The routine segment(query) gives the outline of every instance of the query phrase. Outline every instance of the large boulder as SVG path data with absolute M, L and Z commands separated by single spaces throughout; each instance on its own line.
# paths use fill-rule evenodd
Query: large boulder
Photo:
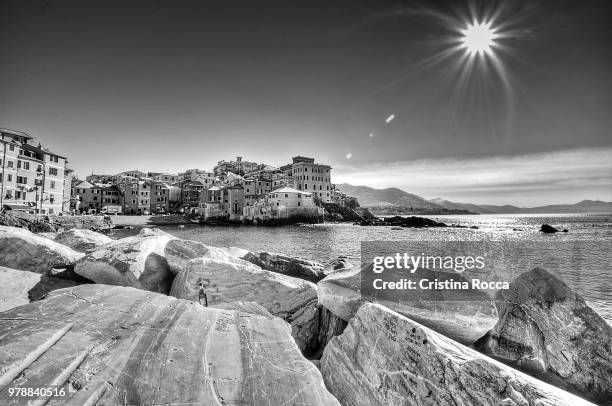
M 99 246 L 112 242 L 113 240 L 108 236 L 91 230 L 83 229 L 73 229 L 61 232 L 54 236 L 54 240 L 57 242 L 70 247 L 75 250 L 81 252 L 87 252 L 92 250 Z
M 36 302 L 4 312 L 0 321 L 0 383 L 4 386 L 63 389 L 64 394 L 56 398 L 31 398 L 38 405 L 48 400 L 53 404 L 145 405 L 160 404 L 221 405 L 255 405 L 272 404 L 339 405 L 337 401 L 325 388 L 319 370 L 301 355 L 290 334 L 290 327 L 280 319 L 234 310 L 206 308 L 191 302 L 137 289 L 102 285 L 85 285 L 53 292 L 45 301 Z M 4 389 L 0 394 L 0 405 L 14 401 Z M 28 381 L 22 378 L 24 370 Z
M 400 292 L 397 299 L 391 300 L 377 298 L 361 293 L 362 272 L 368 272 L 368 268 L 355 267 L 346 271 L 331 273 L 317 284 L 320 304 L 340 318 L 346 321 L 351 319 L 364 302 L 380 303 L 397 312 L 413 319 L 453 339 L 465 344 L 471 344 L 487 333 L 496 323 L 498 319 L 497 311 L 493 302 L 486 293 L 474 290 L 468 291 L 454 291 L 450 290 L 442 291 L 411 291 L 410 296 L 405 296 Z M 421 277 L 426 277 L 431 280 L 443 278 L 443 274 L 460 281 L 462 276 L 458 274 L 451 274 L 426 270 L 419 270 Z
M 230 263 L 252 266 L 247 262 L 233 256 L 223 249 L 207 246 L 199 242 L 180 239 L 162 230 L 157 229 L 143 228 L 138 235 L 116 240 L 98 247 L 92 251 L 75 265 L 76 273 L 97 283 L 133 287 L 168 294 L 174 277 L 183 270 L 191 259 L 198 258 L 211 258 Z
M 590 404 L 577 397 L 506 366 L 450 339 L 383 306 L 369 303 L 361 307 L 342 335 L 333 338 L 325 349 L 321 362 L 321 370 L 327 387 L 343 406 L 380 405 L 486 405 L 575 406 Z
M 498 294 L 499 322 L 477 345 L 478 349 L 503 361 L 563 388 L 593 400 L 600 401 L 612 399 L 612 328 L 606 321 L 587 305 L 582 297 L 571 290 L 563 281 L 541 268 L 536 268 L 521 275 L 511 283 L 509 289 Z
M 262 252 L 256 253 L 252 252 L 248 252 L 241 258 L 266 270 L 278 273 L 311 281 L 316 283 L 325 277 L 324 268 L 322 264 L 296 257 L 292 257 L 278 253 Z
M 23 228 L 12 227 L 8 226 L 0 226 L 0 266 L 43 274 L 49 274 L 53 268 L 65 268 L 74 265 L 76 261 L 84 255 L 68 247 L 44 237 L 39 236 Z
M 177 275 L 172 286 L 170 295 L 178 298 L 191 300 L 200 304 L 211 306 L 226 302 L 241 301 L 255 302 L 261 305 L 272 314 L 285 320 L 291 324 L 293 336 L 301 350 L 307 354 L 318 348 L 319 314 L 317 307 L 317 293 L 316 286 L 310 282 L 263 270 L 250 264 L 236 264 L 209 258 L 199 258 L 191 261 L 185 270 Z
M 99 247 L 84 257 L 75 264 L 74 272 L 96 283 L 132 287 L 167 294 L 172 284 L 173 276 L 165 256 L 165 249 L 167 244 L 176 238 L 165 232 L 143 229 L 139 235 L 129 237 L 113 241 Z
M 250 265 L 250 263 L 233 255 L 225 249 L 216 247 L 208 246 L 200 242 L 176 239 L 168 242 L 164 250 L 164 255 L 170 268 L 171 273 L 175 275 L 184 270 L 191 259 L 198 258 L 210 258 L 225 262 L 246 265 Z
M 40 274 L 32 272 L 0 267 L 0 312 L 29 303 L 31 301 L 43 299 L 53 290 L 76 286 L 79 282 L 54 277 L 44 276 Z

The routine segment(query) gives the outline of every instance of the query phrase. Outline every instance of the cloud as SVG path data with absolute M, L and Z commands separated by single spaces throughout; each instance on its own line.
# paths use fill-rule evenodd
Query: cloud
M 443 196 L 466 200 L 476 199 L 481 203 L 499 203 L 510 198 L 515 202 L 543 204 L 567 195 L 566 201 L 575 201 L 596 196 L 607 199 L 612 199 L 612 148 L 570 150 L 514 156 L 500 156 L 481 158 L 424 160 L 381 163 L 359 166 L 343 164 L 335 167 L 334 182 L 360 184 L 375 187 L 397 187 L 429 197 Z

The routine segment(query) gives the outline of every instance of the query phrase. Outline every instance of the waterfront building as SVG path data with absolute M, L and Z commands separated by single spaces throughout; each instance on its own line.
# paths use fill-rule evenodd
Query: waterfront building
M 264 198 L 259 200 L 254 206 L 247 206 L 243 207 L 243 220 L 257 222 L 264 222 L 272 220 L 294 220 L 314 222 L 318 222 L 322 220 L 324 213 L 324 209 L 315 205 L 312 193 L 299 190 L 293 188 L 285 187 L 273 191 L 267 194 Z
M 185 212 L 195 212 L 199 208 L 200 198 L 201 192 L 205 189 L 205 185 L 199 181 L 187 181 L 183 186 L 181 190 L 182 202 L 182 207 Z
M 270 205 L 279 207 L 282 206 L 290 208 L 305 207 L 316 207 L 311 193 L 288 187 L 284 187 L 271 191 L 267 196 L 267 200 L 270 204 Z
M 0 208 L 5 209 L 25 210 L 32 213 L 55 214 L 62 212 L 64 208 L 64 200 L 69 200 L 70 196 L 66 194 L 66 175 L 70 172 L 67 166 L 67 158 L 42 147 L 33 145 L 33 137 L 23 132 L 6 129 L 0 129 Z
M 311 192 L 314 198 L 326 203 L 331 202 L 331 191 L 332 187 L 331 178 L 331 166 L 314 162 L 314 158 L 300 156 L 292 157 L 292 163 L 281 167 L 281 171 L 294 179 L 297 189 L 306 192 Z
M 175 206 L 177 201 L 180 201 L 180 188 L 166 184 L 168 183 L 160 182 L 152 182 L 151 196 L 150 200 L 151 204 L 150 211 L 152 213 L 168 213 L 177 209 L 172 205 L 174 199 Z M 178 196 L 176 195 L 176 191 L 178 191 Z

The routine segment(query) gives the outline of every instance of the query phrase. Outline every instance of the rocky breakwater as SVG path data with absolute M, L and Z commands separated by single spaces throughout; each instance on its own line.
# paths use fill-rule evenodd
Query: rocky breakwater
M 6 226 L 0 226 L 0 266 L 47 275 L 53 270 L 58 268 L 62 269 L 72 267 L 84 254 L 76 251 L 64 245 L 58 243 L 50 239 L 34 234 L 26 229 Z
M 95 216 L 76 216 L 54 215 L 35 215 L 20 211 L 9 211 L 5 212 L 0 212 L 0 225 L 24 228 L 34 232 L 53 232 L 71 229 L 85 229 L 97 231 L 109 231 L 113 226 L 113 222 L 109 217 Z
M 478 349 L 506 363 L 570 391 L 597 402 L 612 402 L 612 327 L 586 304 L 583 298 L 571 290 L 563 281 L 541 268 L 536 268 L 523 274 L 510 284 L 510 289 L 500 292 L 497 299 L 500 317 L 495 327 L 476 344 Z
M 317 284 L 319 292 L 319 300 L 322 306 L 341 319 L 347 322 L 354 316 L 361 305 L 367 302 L 379 303 L 401 314 L 411 318 L 455 340 L 468 345 L 476 341 L 490 330 L 498 321 L 497 310 L 493 302 L 486 293 L 475 290 L 466 291 L 436 290 L 401 292 L 392 300 L 377 298 L 361 292 L 363 273 L 372 271 L 370 267 L 364 266 L 333 273 L 328 276 Z M 442 272 L 437 272 L 424 270 L 420 272 L 419 277 L 432 280 L 437 279 L 453 278 L 457 282 L 463 280 L 461 275 L 455 274 L 444 276 Z
M 302 356 L 291 336 L 289 324 L 245 303 L 228 305 L 231 309 L 207 308 L 195 303 L 137 289 L 102 285 L 84 285 L 52 292 L 46 300 L 14 308 L 0 315 L 0 405 L 13 402 L 6 387 L 54 387 L 56 396 L 47 397 L 44 392 L 29 398 L 36 404 L 102 405 L 122 404 L 264 405 L 340 405 L 326 389 L 320 373 L 314 365 Z
M 317 307 L 318 297 L 316 287 L 313 283 L 264 270 L 247 262 L 243 264 L 208 258 L 198 258 L 189 262 L 185 269 L 178 274 L 174 280 L 170 295 L 179 298 L 191 300 L 208 306 L 235 301 L 248 301 L 260 304 L 272 314 L 290 323 L 293 335 L 299 348 L 306 354 L 311 354 L 318 349 L 319 311 Z
M 221 249 L 207 246 L 199 242 L 182 240 L 160 230 L 143 229 L 138 235 L 117 240 L 96 248 L 77 262 L 74 267 L 75 273 L 96 283 L 131 287 L 175 296 L 208 305 L 241 300 L 249 300 L 260 304 L 273 314 L 289 322 L 298 345 L 306 354 L 315 351 L 319 346 L 317 341 L 319 314 L 317 307 L 317 293 L 315 285 L 303 280 L 266 271 Z M 202 288 L 210 302 L 206 303 L 199 296 Z M 197 258 L 196 263 L 190 261 Z
M 350 322 L 343 334 L 332 339 L 325 349 L 321 362 L 321 370 L 328 390 L 345 406 L 376 405 L 492 405 L 575 406 L 589 404 L 588 402 L 500 363 L 452 340 L 381 305 L 368 303 L 362 306 Z
M 396 216 L 391 217 L 375 218 L 365 218 L 355 224 L 366 226 L 392 226 L 397 227 L 418 228 L 441 227 L 448 227 L 446 223 L 439 222 L 423 217 L 412 216 L 408 217 Z

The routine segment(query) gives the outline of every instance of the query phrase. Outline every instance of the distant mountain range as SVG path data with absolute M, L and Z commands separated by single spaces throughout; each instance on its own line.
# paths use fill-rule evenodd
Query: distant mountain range
M 457 203 L 439 198 L 427 200 L 417 195 L 408 193 L 398 188 L 377 189 L 365 186 L 356 186 L 348 184 L 338 184 L 338 188 L 349 195 L 356 197 L 362 207 L 386 209 L 393 207 L 399 207 L 433 211 L 438 210 L 468 211 L 472 213 L 487 214 L 522 214 L 555 213 L 612 213 L 612 202 L 584 200 L 574 204 L 550 205 L 527 208 L 510 205 L 479 205 L 468 203 Z

